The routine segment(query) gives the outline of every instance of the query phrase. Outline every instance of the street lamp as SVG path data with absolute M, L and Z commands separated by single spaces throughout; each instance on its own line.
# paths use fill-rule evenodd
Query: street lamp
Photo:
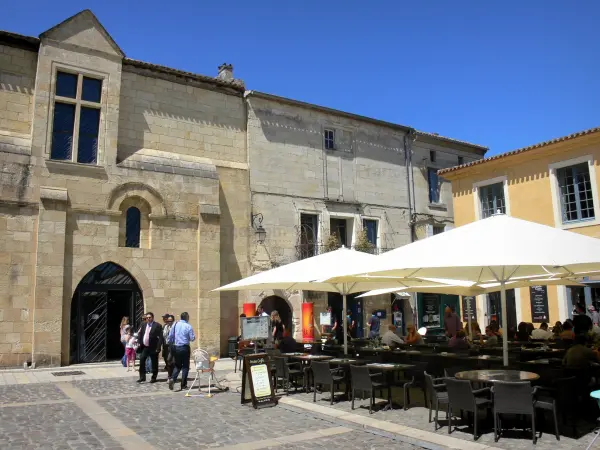
M 265 240 L 266 236 L 266 230 L 262 227 L 263 216 L 261 213 L 257 213 L 259 214 L 252 215 L 252 225 L 255 229 L 255 233 L 257 241 L 259 244 L 263 244 Z

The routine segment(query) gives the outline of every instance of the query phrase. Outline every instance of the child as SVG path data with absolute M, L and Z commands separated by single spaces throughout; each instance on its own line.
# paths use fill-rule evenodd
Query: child
M 131 328 L 129 325 L 126 331 L 126 349 L 127 367 L 127 371 L 135 371 L 136 348 L 138 344 L 137 341 L 137 333 L 131 333 Z

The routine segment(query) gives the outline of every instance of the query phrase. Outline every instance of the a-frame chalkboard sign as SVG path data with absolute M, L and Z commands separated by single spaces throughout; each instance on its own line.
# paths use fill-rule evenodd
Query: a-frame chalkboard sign
M 244 356 L 242 380 L 241 404 L 252 402 L 254 409 L 277 405 L 277 400 L 275 397 L 269 363 L 269 356 L 266 354 L 252 354 Z

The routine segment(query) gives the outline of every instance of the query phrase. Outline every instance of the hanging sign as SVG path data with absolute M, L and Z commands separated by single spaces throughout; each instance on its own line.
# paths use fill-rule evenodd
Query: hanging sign
M 468 322 L 469 310 L 470 312 L 472 321 L 476 321 L 476 297 L 472 296 L 462 296 L 462 313 L 464 322 Z
M 277 400 L 274 394 L 272 380 L 269 367 L 269 356 L 266 354 L 253 354 L 244 356 L 243 372 L 242 376 L 241 403 L 243 404 L 251 402 L 255 409 L 277 405 Z
M 547 286 L 531 286 L 530 289 L 531 313 L 532 317 L 532 322 L 537 323 L 548 322 L 549 318 L 548 298 L 547 293 Z

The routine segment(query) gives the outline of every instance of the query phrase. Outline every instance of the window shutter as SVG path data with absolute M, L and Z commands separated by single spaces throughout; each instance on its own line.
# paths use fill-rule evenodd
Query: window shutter
M 431 224 L 427 224 L 426 227 L 426 237 L 428 238 L 433 236 L 433 225 Z

